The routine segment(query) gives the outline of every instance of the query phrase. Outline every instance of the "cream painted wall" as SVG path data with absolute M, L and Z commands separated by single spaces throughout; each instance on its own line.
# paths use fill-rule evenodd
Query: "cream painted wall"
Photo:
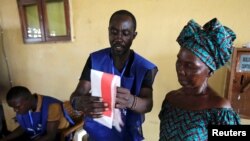
M 0 67 L 1 65 L 0 74 L 0 84 L 4 86 L 1 87 L 8 87 L 8 89 L 10 84 L 9 82 L 9 78 L 7 64 L 5 55 L 5 51 L 3 47 L 3 43 L 2 39 L 3 40 L 1 24 L 1 20 L 0 23 Z
M 146 121 L 144 125 L 144 134 L 147 141 L 154 141 L 158 140 L 159 128 L 159 122 L 158 115 L 161 105 L 166 93 L 179 87 L 175 71 L 175 65 L 176 57 L 179 47 L 176 41 L 176 38 L 183 27 L 192 18 L 202 25 L 209 20 L 216 17 L 224 24 L 233 29 L 237 34 L 237 38 L 235 42 L 235 46 L 240 47 L 249 40 L 250 35 L 249 18 L 250 8 L 249 10 L 250 0 L 151 0 L 97 0 L 93 1 L 89 0 L 71 0 L 72 11 L 72 24 L 74 35 L 74 41 L 61 43 L 29 44 L 23 44 L 21 36 L 21 32 L 16 0 L 0 0 L 0 19 L 4 32 L 4 42 L 10 67 L 10 72 L 12 77 L 13 85 L 24 85 L 28 87 L 34 92 L 53 96 L 63 100 L 68 99 L 71 93 L 75 88 L 86 60 L 90 52 L 109 46 L 108 39 L 108 33 L 107 31 L 109 18 L 114 11 L 121 9 L 126 9 L 132 12 L 136 16 L 138 24 L 138 35 L 133 44 L 132 48 L 139 53 L 153 62 L 160 68 L 154 84 L 154 106 L 152 112 L 146 115 Z M 215 73 L 214 77 L 209 81 L 215 90 L 223 95 L 225 79 L 225 68 Z M 14 125 L 9 119 L 7 122 L 9 128 L 12 129 Z M 7 114 L 12 114 L 9 110 Z

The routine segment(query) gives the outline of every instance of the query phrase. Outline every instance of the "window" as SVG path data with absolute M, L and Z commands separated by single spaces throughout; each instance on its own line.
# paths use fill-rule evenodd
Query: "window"
M 41 42 L 60 41 L 70 41 L 71 39 L 70 21 L 69 8 L 69 1 L 67 0 L 17 0 L 20 18 L 23 36 L 23 41 L 26 43 L 37 43 Z

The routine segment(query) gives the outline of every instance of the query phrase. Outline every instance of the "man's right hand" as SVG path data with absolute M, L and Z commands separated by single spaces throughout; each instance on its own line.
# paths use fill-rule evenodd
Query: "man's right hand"
M 108 103 L 103 102 L 102 99 L 103 98 L 91 96 L 91 94 L 84 94 L 86 95 L 79 96 L 75 96 L 72 100 L 72 105 L 75 110 L 81 111 L 83 112 L 85 116 L 89 116 L 93 118 L 98 118 L 102 116 L 103 112 L 108 110 Z

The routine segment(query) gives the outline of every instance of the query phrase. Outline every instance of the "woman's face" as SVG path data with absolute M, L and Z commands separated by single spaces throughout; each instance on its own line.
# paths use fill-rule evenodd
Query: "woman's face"
M 181 48 L 177 56 L 176 67 L 177 74 L 179 83 L 184 87 L 195 88 L 200 87 L 206 82 L 208 77 L 209 77 L 210 70 L 206 65 L 206 64 L 202 62 L 199 58 L 186 48 Z

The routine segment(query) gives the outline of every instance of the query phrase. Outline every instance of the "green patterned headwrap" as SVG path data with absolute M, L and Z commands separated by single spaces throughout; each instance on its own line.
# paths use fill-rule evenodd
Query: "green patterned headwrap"
M 230 59 L 233 47 L 232 46 L 233 42 L 236 38 L 235 34 L 232 30 L 225 26 L 221 25 L 221 23 L 215 18 L 203 25 L 203 28 L 193 20 L 190 20 L 186 26 L 183 29 L 177 39 L 177 41 L 181 47 L 185 47 L 186 48 L 192 52 L 198 57 L 210 68 L 214 71 L 218 69 L 222 66 Z

